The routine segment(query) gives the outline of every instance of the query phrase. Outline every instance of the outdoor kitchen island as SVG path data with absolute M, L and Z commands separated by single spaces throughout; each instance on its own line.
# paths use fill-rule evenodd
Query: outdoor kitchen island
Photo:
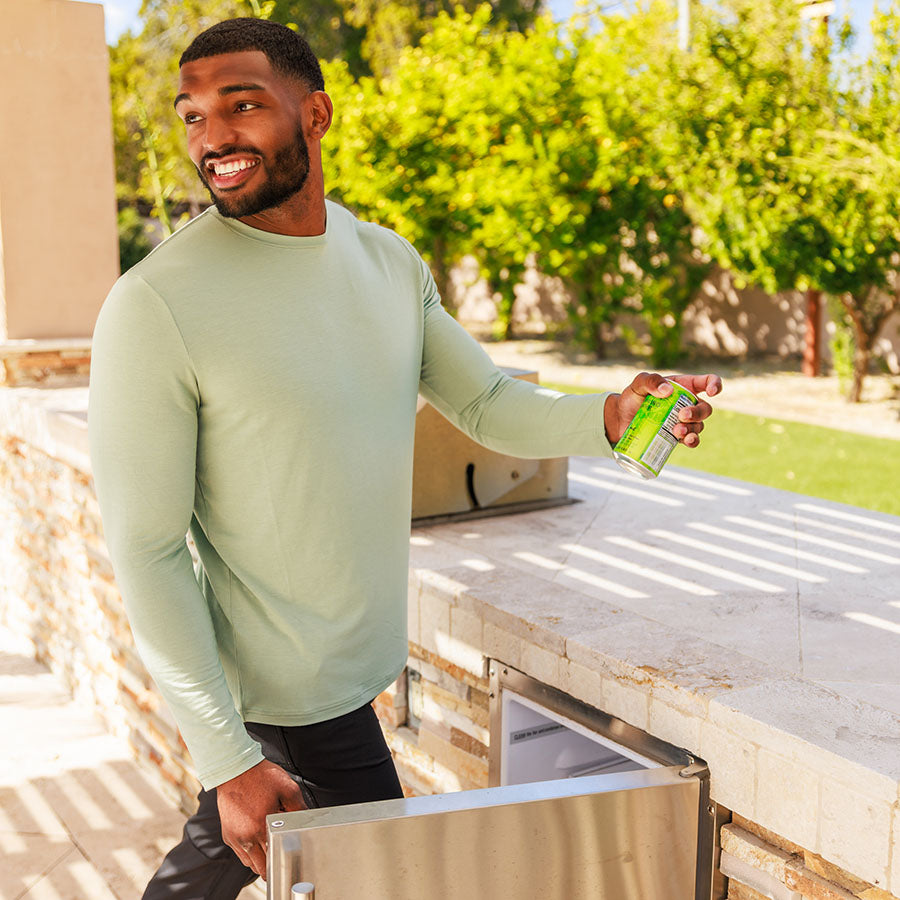
M 706 760 L 711 771 L 711 798 L 732 815 L 719 831 L 729 896 L 738 900 L 882 900 L 900 896 L 900 519 L 677 468 L 680 450 L 657 483 L 642 483 L 607 461 L 571 459 L 568 493 L 580 502 L 528 513 L 416 527 L 411 536 L 409 664 L 404 676 L 376 702 L 407 790 L 422 794 L 488 786 L 490 668 L 509 667 Z M 0 618 L 67 682 L 79 700 L 91 703 L 112 731 L 126 737 L 139 763 L 190 810 L 197 787 L 189 756 L 166 708 L 135 652 L 105 547 L 86 451 L 86 389 L 7 389 L 0 397 L 0 466 L 5 488 L 0 497 Z M 398 867 L 403 863 L 403 848 L 392 848 Z
M 411 656 L 406 676 L 377 702 L 405 783 L 416 794 L 488 785 L 490 667 L 504 664 L 704 759 L 711 770 L 711 799 L 733 814 L 721 830 L 721 869 L 729 878 L 728 897 L 885 900 L 900 893 L 900 519 L 670 466 L 656 483 L 642 483 L 607 461 L 571 459 L 570 494 L 582 502 L 524 514 L 457 521 L 412 530 L 409 624 Z

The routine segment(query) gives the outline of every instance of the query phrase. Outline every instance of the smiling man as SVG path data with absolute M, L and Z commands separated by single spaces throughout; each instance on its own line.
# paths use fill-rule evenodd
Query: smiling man
M 107 541 L 139 651 L 177 719 L 202 784 L 198 810 L 144 893 L 145 898 L 231 898 L 265 869 L 267 813 L 401 796 L 399 782 L 370 702 L 401 673 L 407 657 L 406 602 L 413 439 L 418 391 L 469 436 L 498 451 L 524 457 L 607 456 L 647 393 L 671 392 L 660 375 L 642 374 L 620 394 L 569 396 L 506 377 L 442 307 L 429 269 L 408 242 L 325 199 L 321 147 L 333 116 L 316 58 L 303 38 L 283 26 L 250 18 L 219 23 L 197 37 L 182 56 L 176 108 L 185 125 L 189 153 L 214 203 L 119 280 L 103 307 L 94 335 L 89 422 L 94 473 Z M 694 447 L 711 408 L 704 401 L 684 411 L 676 436 Z M 680 378 L 695 393 L 721 390 L 716 375 Z M 201 563 L 195 573 L 186 533 L 191 533 Z

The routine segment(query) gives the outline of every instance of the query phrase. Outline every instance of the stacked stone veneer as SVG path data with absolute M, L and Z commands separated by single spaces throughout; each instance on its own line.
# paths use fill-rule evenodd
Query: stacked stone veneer
M 198 786 L 189 756 L 170 715 L 137 656 L 107 554 L 91 477 L 76 455 L 65 462 L 19 435 L 0 433 L 0 619 L 33 642 L 37 657 L 66 679 L 75 696 L 93 705 L 113 732 L 126 736 L 136 754 L 188 811 L 193 807 Z M 487 657 L 493 657 L 591 703 L 601 675 L 566 658 L 551 633 L 504 609 L 500 593 L 477 603 L 444 574 L 420 571 L 411 575 L 409 613 L 410 655 L 407 671 L 375 703 L 407 795 L 487 787 L 489 747 Z M 737 900 L 894 900 L 894 896 L 744 818 L 737 816 L 722 829 L 722 869 L 729 877 L 728 898 Z M 647 714 L 649 698 L 624 679 L 604 685 L 602 707 L 627 719 L 629 709 Z M 848 841 L 862 839 L 848 831 Z
M 0 344 L 0 384 L 11 386 L 38 385 L 45 387 L 68 384 L 78 380 L 86 382 L 90 368 L 90 340 L 46 340 L 42 341 L 12 341 Z
M 194 804 L 198 786 L 188 754 L 166 707 L 137 655 L 103 539 L 100 517 L 91 477 L 83 471 L 50 456 L 19 438 L 4 434 L 0 440 L 0 606 L 4 623 L 33 642 L 37 658 L 65 679 L 76 697 L 93 705 L 113 734 L 126 736 L 137 757 L 145 762 L 186 810 Z
M 892 900 L 893 895 L 867 883 L 814 854 L 735 814 L 732 822 L 721 829 L 721 869 L 729 878 L 729 900 L 856 900 Z
M 486 678 L 474 674 L 411 642 L 407 669 L 395 685 L 376 699 L 375 706 L 394 756 L 401 782 L 407 796 L 488 787 L 488 722 L 489 686 Z

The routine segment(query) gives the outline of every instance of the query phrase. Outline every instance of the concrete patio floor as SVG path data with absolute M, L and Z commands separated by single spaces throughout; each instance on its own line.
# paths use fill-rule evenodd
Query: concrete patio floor
M 137 900 L 165 853 L 179 839 L 185 816 L 135 762 L 124 740 L 111 736 L 86 704 L 74 700 L 60 680 L 34 659 L 29 644 L 0 626 L 0 810 L 0 900 Z M 241 900 L 258 900 L 266 895 L 261 881 L 241 893 Z

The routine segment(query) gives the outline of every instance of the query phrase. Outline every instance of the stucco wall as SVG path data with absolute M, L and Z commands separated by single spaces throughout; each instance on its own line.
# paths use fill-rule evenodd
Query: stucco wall
M 805 295 L 798 291 L 772 296 L 755 287 L 737 289 L 730 274 L 722 269 L 715 269 L 685 313 L 683 339 L 686 347 L 702 355 L 729 357 L 800 357 L 803 352 L 805 333 Z M 516 289 L 517 300 L 513 312 L 513 327 L 523 333 L 542 333 L 566 320 L 567 293 L 559 279 L 543 276 L 532 266 Z M 465 259 L 452 273 L 452 301 L 457 306 L 459 320 L 481 329 L 489 327 L 496 317 L 496 308 L 485 283 L 478 278 L 478 266 L 473 259 Z M 900 374 L 900 315 L 895 315 L 888 322 L 875 346 L 875 355 L 893 373 Z M 826 366 L 830 359 L 828 340 L 834 326 L 825 307 L 821 323 L 822 353 Z M 627 348 L 616 333 L 610 333 L 610 353 L 627 352 Z M 640 335 L 645 331 L 638 317 L 624 316 L 620 319 Z
M 108 58 L 101 5 L 65 0 L 0 0 L 0 81 L 4 86 L 0 99 L 0 340 L 90 337 L 101 303 L 119 272 Z

